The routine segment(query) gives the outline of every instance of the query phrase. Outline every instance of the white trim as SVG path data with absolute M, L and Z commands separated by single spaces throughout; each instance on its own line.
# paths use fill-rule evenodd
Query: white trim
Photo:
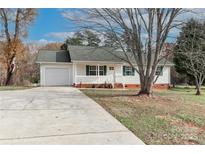
M 75 63 L 75 84 L 76 82 L 77 71 L 77 67 Z
M 50 68 L 53 69 L 59 69 L 57 68 L 63 69 L 67 69 L 68 71 L 68 82 L 69 84 L 67 85 L 71 85 L 72 83 L 72 67 L 71 65 L 61 64 L 60 65 L 56 64 L 41 64 L 40 67 L 40 72 L 41 70 L 40 75 L 40 85 L 43 86 L 47 86 L 46 83 L 46 70 Z
M 112 64 L 123 64 L 123 62 L 118 62 L 104 61 L 79 61 L 71 60 L 71 62 L 76 63 L 99 63 Z
M 57 64 L 64 65 L 72 65 L 74 63 L 68 62 L 40 62 L 36 61 L 36 63 L 43 64 L 56 64 L 59 65 Z
M 73 82 L 75 85 L 76 81 L 76 75 L 75 77 L 76 73 L 76 64 L 74 62 L 72 66 L 73 72 L 72 70 L 73 75 L 72 73 L 73 77 Z
M 168 70 L 168 81 L 170 85 L 171 83 L 171 67 L 167 68 Z
M 110 64 L 117 64 L 130 65 L 128 63 L 122 62 L 118 62 L 104 61 L 75 61 L 71 60 L 71 62 L 40 62 L 36 61 L 36 63 L 43 64 L 65 64 L 72 65 L 74 63 L 95 63 Z M 174 66 L 174 64 L 164 64 L 166 65 L 162 64 L 157 64 L 159 65 L 170 66 Z M 134 64 L 134 66 L 137 66 L 137 64 Z
M 164 64 L 166 65 L 162 64 L 158 64 L 158 66 L 171 66 L 169 67 L 176 65 L 174 64 Z
M 97 65 L 97 74 L 98 80 L 97 81 L 99 84 L 99 62 Z

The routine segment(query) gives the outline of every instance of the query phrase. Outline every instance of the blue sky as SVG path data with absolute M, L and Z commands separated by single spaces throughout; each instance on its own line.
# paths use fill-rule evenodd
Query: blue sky
M 45 40 L 50 41 L 64 41 L 64 36 L 66 35 L 66 32 L 71 32 L 76 31 L 75 25 L 67 20 L 61 15 L 62 11 L 61 9 L 52 9 L 46 8 L 48 9 L 38 9 L 38 16 L 37 16 L 35 21 L 34 22 L 29 28 L 29 34 L 27 38 L 26 39 L 30 41 L 37 41 L 41 40 L 41 41 Z M 65 35 L 63 35 L 64 33 Z
M 38 9 L 38 15 L 35 20 L 33 24 L 29 27 L 29 34 L 27 38 L 26 37 L 26 41 L 31 42 L 43 43 L 43 44 L 51 42 L 63 42 L 68 36 L 72 36 L 73 32 L 78 31 L 77 27 L 73 22 L 69 21 L 63 17 L 62 12 L 63 14 L 64 9 L 50 8 L 41 8 L 43 9 Z M 185 20 L 191 17 L 195 17 L 196 18 L 202 16 L 204 20 L 205 13 L 204 15 L 205 11 L 204 9 L 195 9 L 196 13 L 198 11 L 199 14 L 194 14 L 190 13 L 185 15 L 182 15 L 179 19 Z M 176 37 L 178 34 L 179 30 L 175 29 L 170 33 L 170 37 L 167 39 L 172 42 L 175 41 Z M 70 14 L 75 14 L 76 16 L 79 11 L 79 9 L 66 9 L 66 12 Z M 81 14 L 83 16 L 82 11 Z

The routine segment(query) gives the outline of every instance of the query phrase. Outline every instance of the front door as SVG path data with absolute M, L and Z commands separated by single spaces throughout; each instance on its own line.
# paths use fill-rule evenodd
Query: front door
M 115 67 L 113 66 L 109 66 L 109 73 L 111 77 L 111 81 L 114 88 L 114 83 L 116 83 L 115 69 Z

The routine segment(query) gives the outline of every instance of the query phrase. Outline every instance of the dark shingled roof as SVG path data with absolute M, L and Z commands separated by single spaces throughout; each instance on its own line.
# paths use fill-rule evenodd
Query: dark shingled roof
M 111 48 L 106 47 L 98 47 L 80 46 L 69 46 L 68 51 L 61 50 L 57 51 L 47 50 L 40 50 L 37 58 L 37 62 L 62 62 L 81 61 L 91 61 L 118 62 L 123 62 L 121 59 L 112 54 L 112 52 L 116 54 L 116 52 L 120 52 L 116 55 L 119 55 L 121 58 L 124 55 L 122 51 L 115 51 Z M 167 62 L 166 64 L 172 64 L 171 62 Z M 164 64 L 163 60 L 159 63 Z M 133 61 L 134 63 L 134 60 Z
M 81 46 L 69 46 L 69 51 L 71 59 L 71 61 L 98 61 L 115 62 L 122 62 L 121 60 L 112 54 L 110 53 L 114 50 L 112 48 L 98 47 Z
M 112 54 L 111 55 L 112 48 L 100 48 L 84 46 L 69 46 L 69 47 L 68 51 L 62 50 L 57 51 L 53 50 L 40 50 L 37 57 L 37 62 L 63 62 L 80 61 L 97 61 L 116 62 L 122 62 L 121 60 Z
M 37 59 L 36 61 L 39 62 L 70 62 L 70 56 L 68 51 L 61 50 L 59 51 L 55 50 L 57 51 L 51 50 L 40 50 L 38 54 Z

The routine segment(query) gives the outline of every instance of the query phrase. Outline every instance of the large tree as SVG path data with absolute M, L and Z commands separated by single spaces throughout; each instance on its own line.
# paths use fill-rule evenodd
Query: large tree
M 99 46 L 101 41 L 97 33 L 93 31 L 89 30 L 85 30 L 83 31 L 75 32 L 73 36 L 68 38 L 69 39 L 66 39 L 64 43 L 61 47 L 61 49 L 67 50 L 65 49 L 67 49 L 69 45 L 78 45 L 83 46 L 81 45 L 88 46 L 92 46 L 97 47 Z
M 158 65 L 162 61 L 167 62 L 164 60 L 170 52 L 168 50 L 164 50 L 165 44 L 168 37 L 170 31 L 181 23 L 177 20 L 177 16 L 181 13 L 181 9 L 166 8 L 136 9 L 138 8 L 131 9 L 121 8 L 123 9 L 118 8 L 116 9 L 89 9 L 83 10 L 83 18 L 76 18 L 68 15 L 67 13 L 67 18 L 82 24 L 82 27 L 100 32 L 104 35 L 108 34 L 112 36 L 115 42 L 113 47 L 117 49 L 122 51 L 123 55 L 119 52 L 113 52 L 113 54 L 126 62 L 138 72 L 140 79 L 141 88 L 138 94 L 144 94 L 148 95 L 152 94 L 152 86 L 156 79 L 155 73 Z M 84 16 L 87 15 L 87 17 Z
M 115 36 L 113 36 L 113 33 L 108 32 L 104 35 L 105 37 L 103 42 L 103 46 L 108 47 L 116 47 L 117 45 L 115 38 Z
M 199 22 L 194 20 L 195 19 L 191 19 L 182 29 L 178 38 L 177 39 L 177 43 L 175 48 L 174 49 L 174 59 L 176 71 L 180 73 L 185 74 L 189 77 L 190 75 L 193 79 L 194 77 L 196 88 L 197 90 L 196 95 L 200 95 L 201 93 L 201 86 L 203 83 L 205 79 L 205 24 Z
M 26 36 L 27 36 L 27 30 L 28 26 L 32 23 L 36 15 L 36 9 L 24 8 L 10 9 L 12 8 L 1 8 L 0 11 L 0 21 L 2 25 L 3 30 L 4 42 L 3 52 L 4 58 L 4 62 L 6 70 L 5 85 L 9 85 L 11 82 L 12 77 L 16 67 L 16 63 L 18 55 L 20 55 L 23 51 L 24 46 L 21 39 Z
M 73 36 L 68 38 L 66 41 L 67 44 L 72 45 L 83 45 L 84 37 L 84 35 L 80 32 L 75 32 Z
M 67 50 L 69 45 L 81 45 L 79 46 L 83 45 L 84 37 L 82 33 L 80 32 L 75 32 L 73 36 L 72 37 L 68 37 L 65 41 L 61 46 L 61 49 L 66 50 Z
M 83 35 L 83 39 L 85 42 L 87 46 L 99 46 L 99 44 L 101 41 L 98 35 L 99 34 L 97 34 L 94 32 L 90 30 L 86 30 L 82 33 Z

